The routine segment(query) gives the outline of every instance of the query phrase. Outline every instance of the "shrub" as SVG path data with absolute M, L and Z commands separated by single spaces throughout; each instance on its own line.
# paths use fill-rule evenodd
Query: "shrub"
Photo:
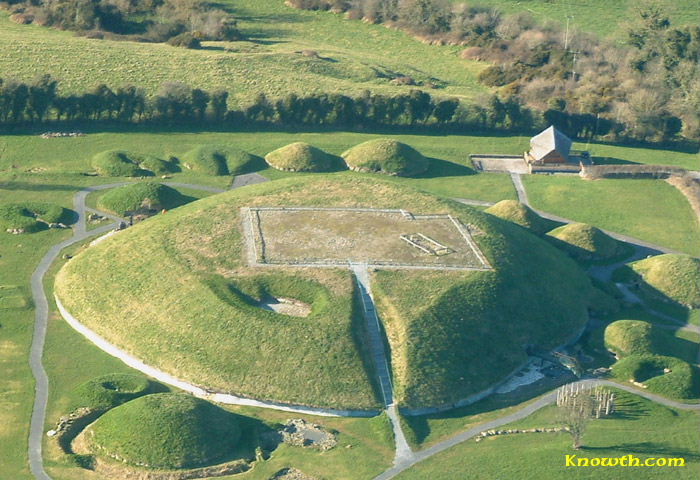
M 428 160 L 419 152 L 408 145 L 392 139 L 376 139 L 359 144 L 344 152 L 342 156 L 349 168 L 353 170 L 380 173 L 401 176 L 411 176 L 420 174 L 426 171 L 428 167 Z
M 196 467 L 212 464 L 231 452 L 237 444 L 241 434 L 237 416 L 226 411 L 206 401 L 184 394 L 163 393 L 148 395 L 131 401 L 107 412 L 90 427 L 92 441 L 98 455 L 102 453 L 112 457 L 116 456 L 128 464 L 153 468 L 174 469 Z
M 177 47 L 181 47 L 191 49 L 197 49 L 201 48 L 201 41 L 190 32 L 186 32 L 175 36 L 167 40 L 167 44 L 173 46 Z
M 336 157 L 304 142 L 296 142 L 280 148 L 269 153 L 265 156 L 265 160 L 270 166 L 279 170 L 299 172 L 321 172 L 338 170 L 342 162 Z
M 150 210 L 171 209 L 186 203 L 186 198 L 176 190 L 168 186 L 153 182 L 141 182 L 116 188 L 109 191 L 100 197 L 98 201 L 98 208 L 109 211 L 121 216 L 127 215 L 142 209 Z

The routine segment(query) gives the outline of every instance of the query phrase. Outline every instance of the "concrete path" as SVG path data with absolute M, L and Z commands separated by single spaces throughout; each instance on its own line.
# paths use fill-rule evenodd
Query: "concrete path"
M 392 426 L 395 442 L 395 453 L 394 464 L 398 465 L 409 461 L 413 458 L 413 454 L 402 430 L 399 414 L 393 399 L 393 386 L 391 380 L 389 365 L 385 348 L 384 337 L 371 292 L 370 278 L 367 264 L 349 263 L 356 279 L 363 309 L 363 315 L 366 321 L 370 351 L 385 405 L 387 414 Z
M 238 188 L 249 185 L 261 183 L 269 181 L 270 180 L 257 173 L 250 173 L 248 174 L 236 175 L 234 178 L 230 188 L 233 189 Z
M 511 173 L 510 176 L 512 182 L 516 190 L 519 202 L 529 207 L 530 205 L 524 185 L 522 179 L 521 175 L 517 173 Z
M 483 431 L 493 429 L 525 418 L 540 409 L 556 402 L 556 390 L 541 397 L 534 402 L 513 413 L 488 422 L 483 423 L 471 428 L 426 449 L 413 453 L 413 458 L 395 465 L 375 478 L 375 480 L 388 480 L 416 464 L 450 448 L 474 437 Z M 592 387 L 599 386 L 606 386 L 620 389 L 640 396 L 668 407 L 685 410 L 700 410 L 700 404 L 686 404 L 673 401 L 648 392 L 625 385 L 605 380 L 582 380 L 574 383 Z
M 622 283 L 614 283 L 623 295 L 625 300 L 629 303 L 641 305 L 646 311 L 655 316 L 673 324 L 666 326 L 657 323 L 653 324 L 663 328 L 667 327 L 674 330 L 684 330 L 700 334 L 700 326 L 686 323 L 662 312 L 649 308 L 642 299 L 630 290 L 628 286 Z

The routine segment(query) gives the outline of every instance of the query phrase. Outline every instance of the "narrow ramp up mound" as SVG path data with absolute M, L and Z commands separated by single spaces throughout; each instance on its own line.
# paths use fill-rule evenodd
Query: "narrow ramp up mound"
M 336 157 L 327 153 L 320 149 L 304 142 L 295 142 L 268 153 L 265 157 L 265 161 L 273 168 L 284 171 L 299 172 L 323 172 L 336 171 L 340 169 L 342 162 Z
M 485 210 L 488 213 L 500 218 L 517 224 L 528 229 L 537 234 L 543 234 L 554 228 L 557 224 L 550 220 L 541 217 L 529 207 L 515 200 L 503 200 Z
M 700 259 L 681 254 L 663 254 L 638 261 L 630 264 L 632 272 L 642 284 L 643 288 L 653 295 L 666 297 L 682 305 L 692 308 L 700 308 Z
M 427 170 L 429 162 L 421 153 L 408 145 L 392 139 L 375 139 L 357 145 L 344 152 L 341 156 L 351 170 L 401 176 L 412 176 L 421 174 Z
M 619 255 L 621 250 L 619 242 L 608 235 L 596 227 L 587 224 L 579 223 L 573 223 L 554 229 L 547 234 L 557 241 L 554 243 L 561 247 L 577 259 L 609 259 Z
M 129 465 L 150 468 L 174 469 L 191 468 L 209 465 L 225 459 L 237 445 L 241 435 L 240 427 L 236 416 L 209 402 L 184 394 L 163 393 L 143 396 L 111 410 L 98 419 L 87 431 L 87 437 L 97 454 L 121 460 Z

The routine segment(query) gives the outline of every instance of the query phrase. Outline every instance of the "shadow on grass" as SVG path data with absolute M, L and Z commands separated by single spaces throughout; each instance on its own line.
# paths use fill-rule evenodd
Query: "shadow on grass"
M 607 446 L 582 446 L 580 450 L 589 452 L 602 451 L 615 451 L 624 454 L 636 454 L 658 456 L 677 457 L 681 457 L 688 461 L 696 461 L 700 460 L 700 453 L 686 449 L 670 447 L 664 444 L 653 442 L 638 442 L 636 443 L 629 443 Z
M 428 158 L 429 166 L 427 171 L 421 174 L 412 176 L 412 178 L 422 179 L 433 178 L 457 176 L 466 176 L 475 175 L 476 171 L 472 168 L 455 163 L 435 158 Z

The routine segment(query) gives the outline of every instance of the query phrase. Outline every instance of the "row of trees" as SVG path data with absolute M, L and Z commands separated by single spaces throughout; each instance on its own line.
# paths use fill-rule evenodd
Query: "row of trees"
M 164 83 L 154 96 L 147 96 L 143 90 L 133 86 L 112 89 L 106 85 L 100 85 L 86 93 L 61 95 L 58 90 L 58 82 L 49 75 L 42 75 L 28 83 L 0 79 L 0 122 L 5 125 L 27 123 L 98 121 L 136 123 L 140 122 L 266 124 L 320 126 L 324 125 L 357 128 L 373 126 L 416 126 L 462 128 L 527 132 L 543 127 L 549 122 L 555 123 L 573 136 L 593 134 L 595 120 L 584 115 L 571 115 L 551 109 L 542 115 L 524 106 L 513 96 L 503 99 L 496 96 L 486 97 L 478 102 L 467 104 L 453 98 L 436 98 L 420 90 L 411 90 L 404 94 L 394 96 L 373 94 L 368 91 L 356 97 L 333 93 L 302 96 L 292 93 L 276 99 L 260 94 L 249 104 L 237 109 L 228 109 L 229 92 L 223 90 L 209 91 L 174 82 Z M 610 131 L 612 126 L 597 131 Z
M 631 7 L 626 23 L 622 25 L 627 37 L 626 45 L 620 45 L 579 32 L 573 27 L 565 31 L 556 24 L 538 24 L 528 13 L 505 15 L 493 8 L 454 3 L 443 0 L 288 0 L 293 6 L 306 9 L 328 9 L 370 22 L 391 24 L 425 40 L 466 46 L 462 58 L 487 61 L 493 65 L 484 70 L 478 79 L 486 85 L 500 88 L 503 96 L 515 96 L 525 105 L 542 113 L 551 108 L 569 115 L 587 115 L 623 126 L 623 136 L 641 140 L 665 141 L 680 133 L 691 140 L 700 137 L 700 93 L 698 69 L 700 30 L 697 26 L 674 28 L 665 12 L 652 0 L 641 0 Z
M 25 0 L 16 3 L 11 0 L 12 19 L 21 23 L 32 23 L 86 33 L 94 37 L 102 37 L 107 35 L 115 39 L 121 38 L 131 40 L 162 42 L 179 36 L 197 40 L 236 40 L 241 37 L 235 18 L 230 14 L 213 6 L 204 0 L 53 0 L 47 1 Z
M 58 82 L 49 75 L 43 75 L 28 83 L 0 79 L 0 124 L 97 121 L 133 123 L 152 122 L 205 124 L 264 124 L 294 126 L 333 126 L 355 128 L 378 126 L 412 126 L 456 130 L 464 129 L 483 131 L 493 130 L 528 133 L 553 124 L 573 137 L 588 138 L 606 135 L 621 136 L 625 126 L 590 114 L 569 114 L 560 106 L 554 105 L 543 113 L 527 108 L 515 95 L 503 98 L 495 95 L 487 96 L 471 103 L 465 103 L 453 98 L 435 98 L 425 92 L 415 89 L 403 94 L 390 96 L 366 92 L 355 97 L 338 94 L 319 94 L 302 96 L 292 93 L 276 99 L 260 94 L 250 103 L 238 109 L 229 109 L 229 92 L 222 90 L 208 91 L 176 82 L 164 83 L 155 95 L 147 96 L 143 90 L 131 85 L 113 89 L 103 84 L 85 93 L 61 95 L 58 90 Z

